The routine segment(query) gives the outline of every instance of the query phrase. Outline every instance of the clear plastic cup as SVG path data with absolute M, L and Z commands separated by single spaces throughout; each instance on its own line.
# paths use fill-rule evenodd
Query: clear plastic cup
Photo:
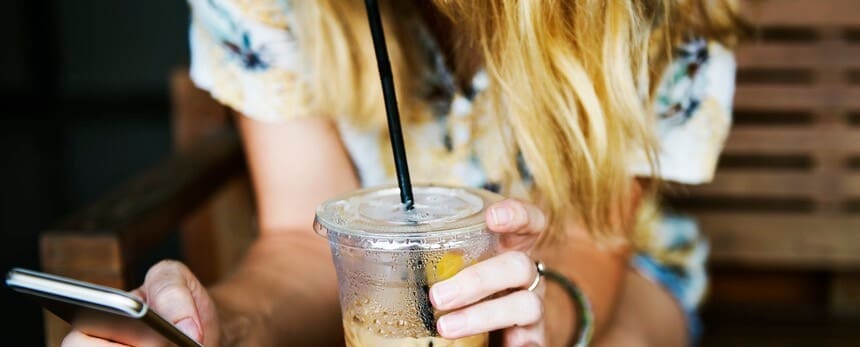
M 475 347 L 488 345 L 488 335 L 484 334 L 453 340 L 439 338 L 435 331 L 435 319 L 445 312 L 436 312 L 428 300 L 427 289 L 436 282 L 449 278 L 463 268 L 494 255 L 497 237 L 487 230 L 484 220 L 484 210 L 492 203 L 502 199 L 498 194 L 476 189 L 418 185 L 413 187 L 414 209 L 407 211 L 401 205 L 398 187 L 383 187 L 356 191 L 325 202 L 318 207 L 314 225 L 316 232 L 329 240 L 339 283 L 340 300 L 347 347 L 423 346 L 442 347 L 449 346 Z

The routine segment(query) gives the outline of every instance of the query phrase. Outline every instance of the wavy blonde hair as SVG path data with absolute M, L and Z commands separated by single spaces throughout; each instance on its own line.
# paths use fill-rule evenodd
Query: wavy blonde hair
M 622 213 L 630 199 L 632 180 L 627 166 L 638 149 L 647 154 L 651 152 L 651 120 L 645 108 L 647 97 L 640 88 L 648 83 L 645 76 L 649 38 L 653 17 L 662 3 L 658 1 L 503 1 L 483 0 L 443 1 L 443 6 L 479 48 L 494 88 L 488 91 L 490 110 L 511 126 L 516 151 L 521 152 L 534 178 L 536 188 L 557 222 L 569 216 L 583 223 L 591 233 L 599 236 L 618 235 L 624 229 Z
M 310 0 L 312 1 L 292 1 L 297 24 L 294 30 L 302 49 L 304 65 L 310 69 L 304 90 L 312 111 L 331 116 L 338 115 L 348 115 L 354 123 L 368 127 L 383 125 L 385 120 L 383 99 L 373 46 L 363 0 Z M 401 108 L 407 110 L 417 109 L 417 99 L 412 97 L 418 81 L 414 78 L 408 78 L 421 68 L 414 38 L 407 37 L 409 22 L 417 19 L 413 6 L 408 5 L 410 1 L 382 0 L 380 6 L 390 58 Z M 411 116 L 412 112 L 401 112 Z
M 652 28 L 661 14 L 670 13 L 662 0 L 551 0 L 533 1 L 511 0 L 435 0 L 436 5 L 455 23 L 457 35 L 480 53 L 480 59 L 491 81 L 490 86 L 477 101 L 503 124 L 508 153 L 504 166 L 511 181 L 519 177 L 517 158 L 521 154 L 535 182 L 535 198 L 548 207 L 553 225 L 570 218 L 586 226 L 596 236 L 618 235 L 626 227 L 621 216 L 629 199 L 633 182 L 627 167 L 634 155 L 651 154 L 651 112 L 647 112 L 648 60 Z M 349 114 L 356 123 L 380 125 L 384 111 L 372 46 L 362 0 L 316 0 L 294 2 L 298 19 L 297 35 L 310 71 L 306 89 L 314 111 L 334 115 Z M 423 68 L 415 55 L 415 39 L 407 35 L 406 24 L 418 18 L 413 1 L 389 1 L 380 3 L 401 106 L 404 110 L 421 110 L 414 75 Z M 403 115 L 422 114 L 418 111 L 406 111 Z

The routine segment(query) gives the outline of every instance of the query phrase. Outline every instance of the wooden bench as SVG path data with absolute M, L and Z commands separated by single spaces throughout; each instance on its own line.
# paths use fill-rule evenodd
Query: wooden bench
M 853 0 L 772 0 L 768 1 L 747 1 L 747 14 L 758 27 L 755 38 L 741 47 L 737 54 L 739 71 L 735 103 L 735 123 L 723 155 L 721 166 L 713 183 L 691 189 L 691 197 L 703 201 L 710 199 L 734 211 L 721 211 L 718 207 L 697 214 L 711 234 L 714 244 L 713 260 L 719 262 L 732 262 L 761 266 L 795 266 L 856 269 L 860 263 L 860 160 L 860 2 Z
M 705 345 L 745 345 L 775 341 L 779 346 L 816 344 L 818 336 L 798 340 L 798 334 L 840 334 L 857 326 L 851 318 L 832 320 L 860 310 L 860 0 L 745 0 L 744 11 L 757 28 L 755 37 L 738 51 L 739 73 L 735 104 L 735 123 L 713 184 L 676 190 L 667 200 L 670 206 L 695 215 L 712 243 L 711 271 L 713 278 L 705 318 L 708 329 Z M 175 154 L 41 235 L 41 257 L 43 270 L 125 289 L 139 284 L 143 270 L 154 260 L 151 254 L 181 229 L 182 257 L 205 283 L 210 283 L 229 270 L 253 236 L 253 207 L 239 140 L 230 124 L 229 112 L 191 84 L 184 70 L 173 75 L 172 87 Z M 68 327 L 48 314 L 45 327 L 49 345 L 56 346 Z M 793 320 L 783 312 L 793 312 L 804 321 Z
M 713 184 L 684 189 L 669 199 L 671 205 L 695 215 L 712 243 L 711 264 L 712 284 L 706 312 L 712 312 L 714 318 L 709 324 L 716 335 L 732 333 L 716 325 L 734 320 L 735 328 L 742 324 L 753 326 L 767 319 L 753 313 L 753 320 L 738 320 L 741 311 L 771 311 L 774 317 L 784 311 L 817 318 L 801 323 L 782 320 L 782 329 L 762 322 L 763 335 L 791 332 L 787 327 L 801 327 L 794 333 L 841 334 L 821 325 L 841 326 L 833 320 L 845 319 L 858 324 L 851 316 L 860 312 L 860 0 L 747 0 L 742 2 L 745 14 L 755 27 L 754 36 L 740 47 L 737 53 L 738 73 L 733 126 Z M 750 339 L 755 330 L 738 328 L 735 332 L 744 336 L 745 345 L 755 345 L 774 336 L 763 337 L 758 343 Z M 822 335 L 810 340 L 796 339 L 796 345 L 820 345 Z M 734 345 L 741 341 L 728 339 L 716 337 L 713 345 Z M 795 345 L 784 340 L 774 345 Z M 856 333 L 853 344 L 860 343 Z

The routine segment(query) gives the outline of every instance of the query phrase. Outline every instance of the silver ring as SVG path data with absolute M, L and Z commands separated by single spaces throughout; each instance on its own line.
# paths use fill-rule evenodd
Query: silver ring
M 540 261 L 535 261 L 536 270 L 536 276 L 532 283 L 531 284 L 527 289 L 529 291 L 534 291 L 539 285 L 542 279 L 545 269 L 545 268 L 544 264 Z

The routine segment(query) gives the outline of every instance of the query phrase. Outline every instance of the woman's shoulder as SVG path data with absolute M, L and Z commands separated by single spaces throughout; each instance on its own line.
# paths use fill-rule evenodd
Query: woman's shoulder
M 300 57 L 297 43 L 292 31 L 292 3 L 287 0 L 190 0 L 192 19 L 190 34 L 191 52 L 191 77 L 197 86 L 210 92 L 215 99 L 256 120 L 268 122 L 275 122 L 297 117 L 306 114 L 301 106 L 305 104 L 300 84 L 301 78 Z
M 290 16 L 293 11 L 292 0 L 189 0 L 189 3 L 195 15 L 204 12 L 209 12 L 215 16 L 208 19 L 218 19 L 235 22 L 240 22 L 255 23 L 276 28 L 288 28 L 291 24 Z

